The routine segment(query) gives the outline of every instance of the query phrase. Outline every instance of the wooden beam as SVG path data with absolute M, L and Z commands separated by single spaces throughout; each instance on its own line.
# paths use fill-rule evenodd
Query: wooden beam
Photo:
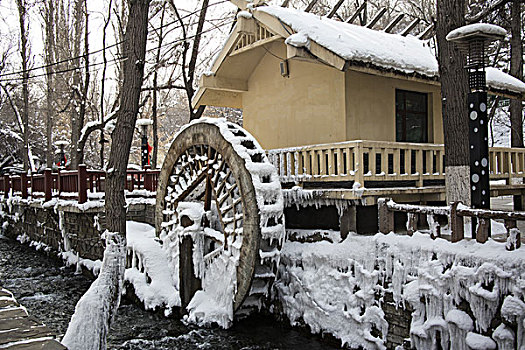
M 305 61 L 313 63 L 320 63 L 315 56 L 310 53 L 309 51 L 304 48 L 300 47 L 295 47 L 290 45 L 286 45 L 287 47 L 287 59 L 295 59 L 303 61 Z
M 386 12 L 388 10 L 385 8 L 381 8 L 381 9 L 366 26 L 368 28 L 372 29 L 373 27 L 381 18 Z
M 310 51 L 314 56 L 318 57 L 321 61 L 326 63 L 331 66 L 339 70 L 344 71 L 346 65 L 346 61 L 342 58 L 329 50 L 311 40 L 310 45 Z
M 384 32 L 389 33 L 393 30 L 393 29 L 401 20 L 405 15 L 406 14 L 402 13 L 397 16 L 388 24 L 384 30 Z
M 416 18 L 399 34 L 406 37 L 415 27 L 420 21 L 420 19 L 418 18 Z
M 247 10 L 249 2 L 246 0 L 230 0 L 230 2 L 234 4 L 236 6 L 241 10 L 243 11 Z
M 434 30 L 434 24 L 430 24 L 422 33 L 417 36 L 419 38 L 417 39 L 424 40 L 426 36 Z
M 248 85 L 246 81 L 238 79 L 232 79 L 224 77 L 212 76 L 206 75 L 202 75 L 200 81 L 199 86 L 202 87 L 217 90 L 236 92 L 244 92 L 248 91 Z
M 318 1 L 319 0 L 311 0 L 311 1 L 305 9 L 304 12 L 308 12 L 307 13 L 311 11 Z
M 346 20 L 346 23 L 352 23 L 360 14 L 366 7 L 366 1 L 364 1 L 358 8 L 355 13 Z
M 288 7 L 289 3 L 290 0 L 284 0 L 282 4 L 281 3 L 281 7 Z
M 331 18 L 335 15 L 338 10 L 342 5 L 345 0 L 339 0 L 335 5 L 327 16 L 327 18 Z

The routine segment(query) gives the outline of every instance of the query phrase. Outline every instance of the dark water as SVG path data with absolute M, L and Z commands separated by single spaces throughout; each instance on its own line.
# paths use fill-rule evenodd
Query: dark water
M 293 349 L 327 350 L 336 348 L 267 317 L 255 316 L 237 323 L 229 330 L 210 328 L 204 329 L 186 325 L 176 319 L 164 317 L 158 313 L 144 311 L 135 305 L 123 300 L 116 319 L 111 329 L 108 341 L 110 349 Z M 60 335 L 64 334 L 77 301 L 89 287 L 92 281 L 88 278 L 74 273 L 74 269 L 63 267 L 57 260 L 20 243 L 0 236 L 0 286 L 12 291 L 19 302 L 25 306 L 30 314 L 35 316 Z

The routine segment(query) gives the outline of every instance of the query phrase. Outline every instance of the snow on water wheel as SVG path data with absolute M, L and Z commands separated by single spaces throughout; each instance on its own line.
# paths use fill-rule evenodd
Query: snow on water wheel
M 275 277 L 281 245 L 284 238 L 283 198 L 276 169 L 269 162 L 264 151 L 253 137 L 239 126 L 221 119 L 204 118 L 190 124 L 179 133 L 172 144 L 162 167 L 157 191 L 156 228 L 169 257 L 175 280 L 180 293 L 182 307 L 188 309 L 190 318 L 202 323 L 216 322 L 225 327 L 233 320 L 233 314 L 242 315 L 261 307 L 261 300 L 266 296 Z

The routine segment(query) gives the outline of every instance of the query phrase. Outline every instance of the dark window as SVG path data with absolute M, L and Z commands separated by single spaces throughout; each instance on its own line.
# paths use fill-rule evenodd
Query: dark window
M 428 114 L 427 103 L 427 94 L 402 90 L 396 90 L 396 141 L 401 142 L 428 142 L 427 131 Z

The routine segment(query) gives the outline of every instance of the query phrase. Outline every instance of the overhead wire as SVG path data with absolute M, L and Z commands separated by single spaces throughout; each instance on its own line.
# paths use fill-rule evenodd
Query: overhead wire
M 201 31 L 200 33 L 196 33 L 184 39 L 178 39 L 174 41 L 161 45 L 161 48 L 181 42 L 194 38 L 198 35 L 201 35 L 209 32 L 234 22 L 233 20 L 220 24 L 214 25 L 206 30 Z M 51 75 L 65 73 L 84 68 L 83 67 L 73 67 L 57 71 L 53 71 Z M 0 83 L 3 83 L 13 81 L 18 81 L 23 80 L 23 77 L 16 77 L 12 78 L 4 79 L 0 77 Z M 116 62 L 122 62 L 127 58 L 123 57 L 119 57 L 107 62 L 109 63 Z M 41 73 L 43 74 L 32 75 L 27 78 L 32 79 L 41 77 L 49 75 L 47 73 Z M 96 62 L 88 65 L 89 67 L 96 66 L 104 64 L 104 62 Z M 154 47 L 156 48 L 147 49 L 146 52 L 150 52 L 158 49 L 158 47 Z
M 18 80 L 22 80 L 22 78 L 2 79 L 8 76 L 21 74 L 51 67 L 90 56 L 94 54 L 102 52 L 116 46 L 123 44 L 125 40 L 123 40 L 107 46 L 103 48 L 80 55 L 79 56 L 69 57 L 59 61 L 35 67 L 27 68 L 29 69 L 3 73 L 0 76 L 0 82 Z M 159 29 L 179 22 L 178 20 L 174 20 L 161 26 L 148 30 L 148 33 L 152 32 Z M 181 17 L 181 19 L 187 18 L 199 12 L 200 9 L 189 13 Z M 70 71 L 78 69 L 76 68 L 67 69 L 59 71 L 51 72 L 51 74 L 60 73 L 64 73 Z M 208 8 L 222 3 L 227 2 L 227 0 L 224 0 L 208 5 Z M 42 73 L 44 74 L 33 75 L 28 78 L 40 77 L 48 75 L 48 73 Z M 182 26 L 179 24 L 171 29 L 176 29 Z M 166 45 L 172 44 L 175 42 L 171 42 Z

